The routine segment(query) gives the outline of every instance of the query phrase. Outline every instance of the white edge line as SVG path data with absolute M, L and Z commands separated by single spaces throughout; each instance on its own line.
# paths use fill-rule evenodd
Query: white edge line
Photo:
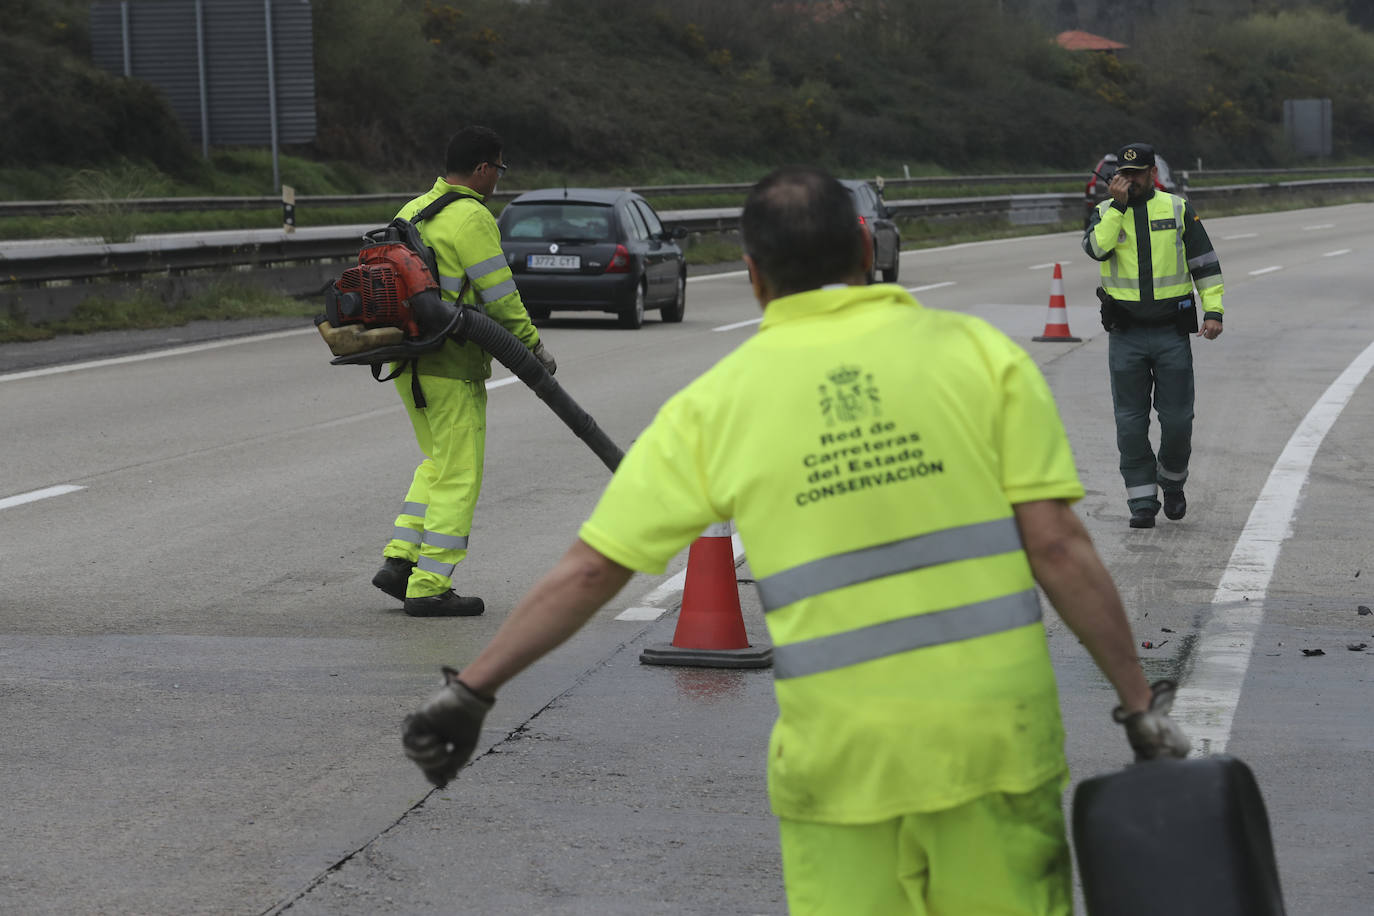
M 1194 757 L 1225 752 L 1259 628 L 1263 622 L 1265 596 L 1283 543 L 1292 533 L 1292 527 L 1312 463 L 1325 436 L 1374 365 L 1374 343 L 1369 344 L 1325 391 L 1300 423 L 1276 461 L 1238 539 L 1214 595 L 1212 612 L 1194 651 L 1194 663 L 1175 702 L 1172 714 L 1194 740 Z
M 1278 271 L 1284 269 L 1280 264 L 1275 266 L 1271 266 L 1257 270 L 1249 271 L 1249 275 L 1256 276 Z
M 1302 231 L 1312 231 L 1333 228 L 1335 224 L 1318 224 L 1314 225 L 1302 227 Z
M 720 279 L 735 278 L 748 275 L 748 270 L 738 270 L 692 276 L 687 276 L 687 283 Z
M 1243 234 L 1238 234 L 1223 236 L 1223 240 L 1233 240 L 1253 238 L 1258 237 L 1258 233 L 1241 233 Z
M 667 612 L 668 608 L 663 606 L 683 591 L 687 570 L 685 568 L 663 582 L 640 599 L 640 604 L 626 609 L 616 616 L 614 620 L 643 622 L 657 620 Z M 743 547 L 737 532 L 732 535 L 732 546 L 734 561 L 737 566 L 743 556 Z
M 956 281 L 945 281 L 907 288 L 907 292 L 918 292 L 945 287 L 957 285 Z
M 57 485 L 0 499 L 0 509 L 8 508 L 85 489 L 85 487 L 76 485 Z
M 296 329 L 228 339 L 152 351 L 124 356 L 43 368 L 0 375 L 0 383 L 95 368 L 118 365 L 187 354 L 225 347 L 282 338 L 307 333 L 317 333 L 314 327 Z
M 719 332 L 732 330 L 740 328 L 759 324 L 763 319 L 760 317 L 753 319 L 747 320 L 713 328 L 713 332 Z
M 1342 249 L 1324 253 L 1322 256 L 1327 258 L 1341 256 L 1351 253 L 1352 249 Z

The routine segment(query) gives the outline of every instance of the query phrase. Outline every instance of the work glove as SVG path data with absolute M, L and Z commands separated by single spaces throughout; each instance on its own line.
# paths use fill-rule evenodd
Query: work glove
M 480 696 L 458 680 L 458 671 L 444 665 L 445 684 L 414 713 L 406 717 L 403 726 L 403 744 L 406 755 L 421 768 L 429 782 L 440 788 L 444 787 L 469 759 L 476 745 L 484 718 L 494 704 L 494 699 Z
M 541 340 L 531 352 L 539 361 L 551 376 L 555 374 L 557 368 L 557 364 L 554 358 L 548 351 Z
M 1159 680 L 1152 685 L 1152 698 L 1148 710 L 1128 714 L 1119 706 L 1114 709 L 1112 715 L 1115 722 L 1124 725 L 1128 740 L 1135 752 L 1137 762 L 1162 757 L 1186 757 L 1192 744 L 1175 722 L 1168 717 L 1177 685 L 1172 680 Z

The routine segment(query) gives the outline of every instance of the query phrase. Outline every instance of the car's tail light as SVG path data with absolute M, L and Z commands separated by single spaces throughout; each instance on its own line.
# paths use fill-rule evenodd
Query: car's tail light
M 628 273 L 630 270 L 630 256 L 626 247 L 622 244 L 618 244 L 614 253 L 606 269 L 605 273 Z
M 858 220 L 861 226 L 866 225 L 866 219 L 863 215 L 859 215 Z

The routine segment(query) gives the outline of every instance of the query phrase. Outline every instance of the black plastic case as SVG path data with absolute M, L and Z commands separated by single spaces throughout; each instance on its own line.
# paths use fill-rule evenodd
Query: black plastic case
M 1285 913 L 1266 810 L 1254 776 L 1245 764 L 1232 756 L 1221 755 L 1199 759 L 1147 761 L 1082 781 L 1074 792 L 1072 833 L 1089 916 L 1281 916 Z

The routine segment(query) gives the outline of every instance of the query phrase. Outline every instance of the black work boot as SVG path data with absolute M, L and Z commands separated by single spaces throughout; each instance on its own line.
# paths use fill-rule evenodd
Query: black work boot
M 484 611 L 484 604 L 481 598 L 461 596 L 450 590 L 446 592 L 432 596 L 405 598 L 405 614 L 414 617 L 444 617 L 481 615 Z
M 1158 509 L 1151 507 L 1144 507 L 1133 510 L 1129 523 L 1130 527 L 1138 529 L 1153 528 L 1155 524 L 1155 519 Z
M 397 557 L 385 557 L 383 565 L 373 577 L 372 584 L 390 596 L 403 601 L 405 600 L 408 579 L 416 563 Z
M 1163 495 L 1163 510 L 1166 517 L 1171 520 L 1179 520 L 1185 516 L 1187 507 L 1185 495 L 1182 490 L 1171 492 L 1166 490 Z

